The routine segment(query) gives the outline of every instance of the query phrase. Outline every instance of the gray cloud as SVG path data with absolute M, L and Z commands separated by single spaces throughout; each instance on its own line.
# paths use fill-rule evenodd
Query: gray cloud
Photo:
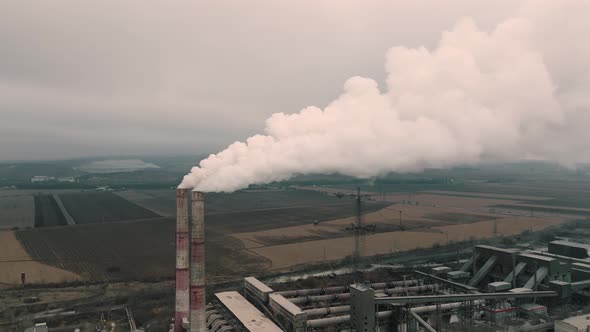
M 522 1 L 499 0 L 490 6 L 489 2 L 466 0 L 445 1 L 444 5 L 433 5 L 433 1 L 260 1 L 124 1 L 110 0 L 87 2 L 59 0 L 47 1 L 0 1 L 0 160 L 55 158 L 85 155 L 129 153 L 198 153 L 215 150 L 264 129 L 264 119 L 276 112 L 293 113 L 308 105 L 325 105 L 338 95 L 344 80 L 355 75 L 372 77 L 384 84 L 383 61 L 386 50 L 396 45 L 433 47 L 444 29 L 449 29 L 461 17 L 473 17 L 481 29 L 489 29 L 518 11 Z M 578 86 L 566 73 L 563 82 Z M 561 62 L 562 53 L 554 52 L 555 62 Z M 572 64 L 570 69 L 573 73 L 583 64 Z M 582 99 L 588 94 L 570 89 Z

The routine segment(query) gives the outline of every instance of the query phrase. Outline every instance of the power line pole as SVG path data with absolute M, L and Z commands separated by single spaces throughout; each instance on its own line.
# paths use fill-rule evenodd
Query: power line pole
M 360 189 L 360 187 L 357 188 L 356 209 L 356 220 L 352 227 L 354 229 L 354 233 L 355 241 L 353 253 L 353 262 L 355 270 L 359 270 L 358 269 L 360 265 L 360 261 L 364 255 L 366 247 L 365 236 L 368 231 L 375 231 L 376 225 L 374 224 L 366 225 L 364 222 L 364 218 L 362 212 L 362 199 Z
M 360 188 L 361 187 L 357 187 L 356 210 L 356 224 L 354 225 L 355 239 L 355 245 L 353 257 L 354 266 L 355 270 L 358 270 L 359 266 L 360 257 L 362 256 L 361 249 L 362 251 L 361 245 L 362 247 L 361 241 L 362 219 Z

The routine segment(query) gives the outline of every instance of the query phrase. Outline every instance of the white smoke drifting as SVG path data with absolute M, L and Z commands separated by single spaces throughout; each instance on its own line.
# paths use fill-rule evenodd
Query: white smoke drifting
M 460 20 L 452 30 L 443 32 L 436 49 L 392 47 L 386 55 L 387 88 L 382 92 L 374 80 L 355 76 L 345 82 L 343 94 L 324 109 L 312 106 L 294 114 L 276 113 L 266 120 L 265 134 L 252 136 L 244 142 L 233 143 L 223 151 L 204 160 L 185 177 L 180 187 L 210 192 L 222 191 L 229 192 L 255 184 L 285 180 L 297 174 L 334 173 L 364 178 L 383 175 L 392 171 L 402 172 L 419 171 L 425 168 L 531 159 L 553 161 L 568 165 L 590 160 L 587 127 L 590 123 L 590 48 L 584 39 L 590 32 L 590 24 L 586 16 L 590 11 L 590 1 L 535 1 L 516 17 L 506 20 L 489 32 L 481 31 L 471 19 Z

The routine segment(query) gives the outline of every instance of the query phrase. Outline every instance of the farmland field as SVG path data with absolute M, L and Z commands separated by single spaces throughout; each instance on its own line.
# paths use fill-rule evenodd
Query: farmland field
M 436 244 L 444 244 L 448 241 L 461 241 L 494 237 L 494 221 L 486 221 L 469 224 L 435 227 L 428 231 L 416 231 L 379 233 L 366 236 L 366 255 L 383 254 L 420 248 L 428 248 Z M 272 261 L 272 270 L 278 270 L 301 264 L 326 260 L 335 260 L 344 258 L 351 255 L 354 241 L 353 237 L 340 238 L 258 247 L 249 250 Z M 496 225 L 498 233 L 507 235 L 516 234 L 529 230 L 537 231 L 549 226 L 556 225 L 562 222 L 558 220 L 544 220 L 522 217 L 500 219 Z
M 215 228 L 233 232 L 283 227 L 291 225 L 310 224 L 315 220 L 322 221 L 345 217 L 355 214 L 353 201 L 348 197 L 339 198 L 317 192 L 301 190 L 270 190 L 266 191 L 240 191 L 229 194 L 213 193 L 205 195 L 205 213 L 207 217 L 207 224 Z M 141 206 L 166 216 L 175 216 L 175 190 L 150 190 L 140 191 L 134 191 L 118 192 L 117 194 Z M 380 209 L 389 204 L 381 202 L 368 202 L 364 211 L 369 212 Z
M 460 195 L 448 195 L 444 193 L 376 193 L 364 192 L 379 201 L 397 203 L 369 213 L 365 216 L 365 223 L 376 225 L 375 233 L 367 236 L 367 255 L 382 254 L 395 251 L 429 247 L 435 244 L 442 244 L 452 241 L 461 241 L 493 237 L 499 235 L 513 235 L 528 231 L 537 231 L 553 225 L 560 224 L 571 218 L 569 214 L 532 217 L 525 213 L 495 211 L 494 206 L 501 204 L 517 204 L 523 200 L 541 202 L 550 198 L 546 197 L 538 198 L 511 195 L 505 196 L 499 194 L 483 195 L 464 193 Z M 271 229 L 231 233 L 232 236 L 243 242 L 245 249 L 272 261 L 272 269 L 281 269 L 308 262 L 341 259 L 351 254 L 353 238 L 347 226 L 354 222 L 354 218 L 350 217 L 322 222 L 317 225 L 296 225 Z M 307 190 L 324 190 L 331 193 L 342 192 L 342 189 L 319 188 L 314 187 Z
M 447 212 L 445 213 L 437 213 L 426 215 L 427 218 L 437 220 L 445 221 L 453 223 L 470 223 L 482 221 L 492 219 L 487 215 L 467 214 L 459 213 Z
M 35 261 L 27 252 L 19 242 L 12 231 L 0 231 L 0 251 L 1 255 L 0 264 L 0 287 L 17 285 L 21 283 L 20 275 L 24 271 L 28 283 L 58 283 L 78 280 L 79 276 L 74 273 L 54 267 L 39 261 Z
M 35 209 L 33 197 L 30 195 L 4 195 L 0 197 L 0 229 L 5 228 L 20 227 L 18 228 L 32 227 L 34 226 L 35 216 Z
M 122 223 L 77 225 L 72 227 L 48 228 L 25 230 L 16 232 L 17 237 L 32 258 L 79 274 L 85 280 L 150 279 L 170 278 L 174 275 L 175 257 L 175 221 L 161 218 L 144 221 Z M 232 239 L 208 230 L 207 235 L 207 274 L 212 278 L 223 277 L 247 271 L 251 274 L 266 264 L 265 259 L 257 257 L 253 254 L 234 250 L 234 246 L 240 246 L 239 242 L 232 244 Z
M 172 277 L 174 273 L 175 223 L 173 218 L 154 218 L 116 223 L 94 224 L 90 223 L 58 228 L 49 228 L 19 231 L 16 235 L 31 256 L 35 259 L 77 273 L 85 280 L 126 279 L 155 279 Z M 213 196 L 212 211 L 207 209 L 206 224 L 207 275 L 210 280 L 221 280 L 246 274 L 259 273 L 270 268 L 270 260 L 245 250 L 242 241 L 228 235 L 232 232 L 261 230 L 298 225 L 312 225 L 314 220 L 324 221 L 351 216 L 354 212 L 354 201 L 350 199 L 341 199 L 307 191 L 284 191 L 273 199 L 274 192 L 255 192 L 241 193 Z M 368 213 L 381 209 L 391 203 L 367 202 L 364 211 Z M 85 202 L 95 197 L 96 193 L 74 193 L 61 196 L 66 205 L 64 197 L 80 195 L 80 201 Z M 68 211 L 78 220 L 76 209 L 68 207 Z M 229 197 L 227 204 L 223 204 L 219 197 Z M 172 190 L 163 192 L 174 194 Z M 290 201 L 289 196 L 296 197 Z
M 82 192 L 80 193 L 71 193 L 59 195 L 66 209 L 78 224 L 98 223 L 151 218 L 159 217 L 157 214 L 130 202 L 110 192 Z
M 348 198 L 339 199 L 333 196 L 323 194 L 318 192 L 314 192 L 299 190 L 290 190 L 286 190 L 244 191 L 238 191 L 231 193 L 208 193 L 205 197 L 205 201 L 206 213 L 228 212 L 232 212 L 248 210 L 303 206 L 319 206 L 335 204 L 348 203 Z M 117 194 L 139 205 L 160 211 L 170 216 L 175 216 L 176 200 L 175 190 L 170 189 L 168 190 L 133 190 L 117 192 Z
M 232 212 L 222 212 L 206 214 L 207 223 L 216 229 L 222 230 L 226 232 L 261 231 L 266 229 L 279 228 L 297 225 L 311 225 L 316 219 L 319 223 L 330 220 L 349 216 L 355 213 L 352 201 L 347 203 L 336 204 L 324 206 L 274 208 Z M 372 202 L 371 204 L 367 204 L 364 211 L 367 212 L 378 210 L 389 204 L 383 203 Z
M 54 226 L 67 225 L 67 222 L 58 205 L 53 196 L 48 194 L 40 193 L 34 196 L 35 208 L 35 227 L 43 227 Z
M 285 190 L 243 191 L 230 194 L 206 194 L 206 241 L 207 278 L 212 281 L 222 281 L 271 270 L 287 269 L 300 264 L 341 259 L 350 255 L 354 243 L 350 227 L 355 221 L 355 200 L 346 195 L 339 198 L 333 194 L 343 189 L 335 189 L 329 193 L 316 192 L 327 188 L 310 187 L 305 190 Z M 137 190 L 112 193 L 60 193 L 61 200 L 80 225 L 17 231 L 16 236 L 33 259 L 73 272 L 85 280 L 121 280 L 170 278 L 174 275 L 175 190 Z M 552 196 L 541 197 L 463 192 L 455 194 L 438 192 L 396 193 L 367 193 L 363 208 L 365 223 L 376 225 L 375 233 L 367 236 L 367 255 L 380 254 L 431 246 L 448 242 L 516 234 L 526 231 L 538 230 L 567 221 L 566 216 L 556 215 L 546 217 L 495 211 L 493 206 L 504 204 L 524 204 L 530 202 L 541 205 Z M 95 217 L 106 212 L 121 222 L 111 223 L 93 223 L 102 220 Z M 133 219 L 146 212 L 147 219 Z M 98 203 L 103 201 L 116 203 L 103 205 Z M 157 213 L 168 217 L 153 218 Z

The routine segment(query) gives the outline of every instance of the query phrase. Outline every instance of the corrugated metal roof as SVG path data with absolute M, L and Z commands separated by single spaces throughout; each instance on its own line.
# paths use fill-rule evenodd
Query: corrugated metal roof
M 261 312 L 236 291 L 230 291 L 226 292 L 214 294 L 219 300 L 250 332 L 279 332 L 283 331 Z

